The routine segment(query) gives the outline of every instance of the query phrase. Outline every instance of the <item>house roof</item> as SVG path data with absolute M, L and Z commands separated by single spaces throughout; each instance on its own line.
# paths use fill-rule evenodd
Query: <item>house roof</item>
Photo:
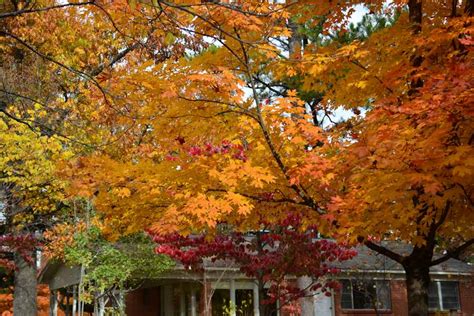
M 363 245 L 360 245 L 354 248 L 357 252 L 357 256 L 350 260 L 339 262 L 335 262 L 334 265 L 344 271 L 349 272 L 355 272 L 392 273 L 403 274 L 404 272 L 402 265 L 389 258 L 374 251 Z M 450 259 L 440 264 L 432 267 L 431 266 L 430 271 L 431 274 L 469 275 L 474 275 L 474 266 L 459 260 L 454 259 Z M 219 260 L 215 261 L 209 260 L 204 260 L 204 265 L 207 270 L 220 269 L 218 270 L 226 269 L 230 270 L 234 269 L 238 270 L 238 265 L 227 260 Z M 408 255 L 413 249 L 412 245 L 394 241 L 386 241 L 381 244 L 387 248 L 401 255 Z
M 358 255 L 352 259 L 347 261 L 337 263 L 336 265 L 344 271 L 364 271 L 404 273 L 403 266 L 389 258 L 369 249 L 365 246 L 361 245 L 354 248 L 357 250 Z M 474 273 L 474 266 L 455 259 L 450 259 L 440 264 L 430 268 L 430 273 L 433 274 L 473 275 Z M 403 255 L 407 255 L 411 252 L 413 248 L 411 245 L 399 242 L 391 241 L 387 241 L 382 243 L 383 246 L 396 253 Z
M 396 262 L 371 250 L 365 246 L 360 245 L 354 248 L 359 252 L 357 256 L 350 260 L 335 263 L 335 266 L 341 269 L 343 273 L 358 274 L 381 274 L 398 275 L 401 277 L 404 273 L 403 267 Z M 54 289 L 79 283 L 80 267 L 68 267 L 64 264 L 52 261 L 46 264 L 40 273 L 39 278 L 39 283 L 48 283 L 52 289 Z M 474 274 L 474 266 L 458 260 L 450 259 L 443 263 L 429 268 L 433 277 L 440 276 L 447 277 L 456 276 L 467 276 L 472 277 Z M 226 273 L 226 277 L 246 278 L 239 270 L 239 266 L 230 260 L 216 260 L 204 259 L 204 269 L 210 273 L 210 279 L 213 274 L 222 277 L 222 273 Z M 172 279 L 174 278 L 183 279 L 187 278 L 192 279 L 193 273 L 185 269 L 182 265 L 178 264 L 173 271 L 166 272 L 161 279 Z M 383 242 L 382 245 L 395 252 L 402 255 L 406 255 L 411 252 L 412 246 L 398 242 Z
M 48 284 L 50 289 L 55 290 L 55 289 L 64 288 L 69 286 L 78 284 L 80 280 L 81 268 L 78 266 L 68 266 L 61 262 L 53 260 L 49 260 L 39 272 L 38 277 L 38 282 L 42 284 Z

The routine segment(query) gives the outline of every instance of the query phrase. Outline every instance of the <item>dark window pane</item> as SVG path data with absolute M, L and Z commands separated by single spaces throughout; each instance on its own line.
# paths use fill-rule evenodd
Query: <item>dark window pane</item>
M 458 309 L 460 308 L 459 299 L 458 282 L 452 282 L 446 281 L 448 282 L 440 282 L 441 284 L 442 302 L 444 311 L 445 310 Z
M 429 285 L 429 290 L 428 294 L 429 300 L 429 309 L 435 310 L 439 310 L 440 309 L 440 305 L 438 291 L 438 282 L 431 282 Z
M 265 315 L 273 316 L 277 316 L 277 306 L 276 302 L 271 304 L 266 304 L 265 307 Z M 269 298 L 268 297 L 269 293 L 268 294 L 268 290 L 265 290 L 265 297 Z
M 351 284 L 349 280 L 342 280 L 341 284 L 342 284 L 341 304 L 341 307 L 344 309 L 353 309 L 352 298 L 352 293 Z
M 341 303 L 341 307 L 344 309 L 375 309 L 375 306 L 377 309 L 390 310 L 391 308 L 391 302 L 390 283 L 387 281 L 350 280 L 342 280 Z
M 213 294 L 212 297 L 212 315 L 214 316 L 218 316 L 225 315 L 228 311 L 230 307 L 230 291 L 227 289 L 216 289 Z
M 253 315 L 253 290 L 241 289 L 237 289 L 236 292 L 236 315 L 241 316 L 247 316 Z
M 354 309 L 371 309 L 375 306 L 376 300 L 377 302 L 376 287 L 375 282 L 369 281 L 362 281 L 356 280 L 352 282 L 353 296 L 353 301 Z

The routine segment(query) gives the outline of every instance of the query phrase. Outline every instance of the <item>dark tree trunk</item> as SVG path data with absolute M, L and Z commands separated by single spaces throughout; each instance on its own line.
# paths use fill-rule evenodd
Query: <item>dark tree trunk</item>
M 408 302 L 408 315 L 413 316 L 428 316 L 428 295 L 430 279 L 429 269 L 433 258 L 434 242 L 434 234 L 428 234 L 425 246 L 415 246 L 409 256 L 404 258 L 403 265 L 406 275 L 407 300 Z
M 405 266 L 406 280 L 407 295 L 408 303 L 408 314 L 411 316 L 428 316 L 428 292 L 430 280 L 429 271 L 429 267 L 422 266 L 414 264 Z
M 409 20 L 413 34 L 417 34 L 421 32 L 422 28 L 422 17 L 423 13 L 422 6 L 422 0 L 409 0 L 408 4 L 409 10 Z M 415 77 L 410 81 L 410 88 L 408 91 L 408 95 L 411 96 L 416 95 L 419 88 L 423 87 L 423 79 L 420 77 L 413 76 Z M 423 60 L 423 56 L 416 50 L 411 57 L 411 62 L 412 66 L 416 68 L 422 65 Z M 415 76 L 415 71 L 411 73 Z
M 412 29 L 415 34 L 420 32 L 421 31 L 422 21 L 422 0 L 409 0 L 408 4 L 409 10 L 409 20 L 412 25 Z
M 402 265 L 405 271 L 406 277 L 407 300 L 408 306 L 408 316 L 428 316 L 428 295 L 430 279 L 429 269 L 433 264 L 432 260 L 434 252 L 434 228 L 428 235 L 426 241 L 426 245 L 422 246 L 415 246 L 412 251 L 407 257 L 396 253 L 387 248 L 375 244 L 369 241 L 365 243 L 369 248 L 383 255 L 388 257 Z M 432 227 L 436 227 L 435 223 Z
M 319 126 L 321 122 L 318 121 L 318 107 L 319 103 L 324 99 L 320 96 L 319 96 L 313 100 L 309 105 L 310 106 L 311 114 L 313 119 L 313 123 L 315 126 Z
M 464 9 L 465 14 L 471 17 L 474 15 L 474 0 L 466 0 L 465 6 Z
M 452 0 L 451 5 L 451 17 L 456 17 L 457 15 L 457 8 L 458 0 Z
M 295 58 L 297 59 L 301 58 L 302 52 L 302 37 L 298 29 L 299 28 L 298 24 L 293 21 L 290 18 L 288 26 L 292 33 L 291 37 L 289 39 L 289 54 L 291 58 Z
M 34 263 L 32 264 L 25 261 L 23 257 L 15 253 L 14 258 L 16 268 L 15 272 L 14 297 L 14 315 L 29 316 L 37 316 L 37 305 L 36 301 L 37 295 L 37 284 L 36 269 Z
M 408 316 L 428 316 L 429 308 L 429 301 L 428 297 L 430 281 L 430 267 L 440 264 L 451 258 L 458 258 L 465 251 L 474 244 L 474 239 L 467 240 L 451 250 L 448 250 L 446 254 L 434 260 L 434 251 L 436 240 L 438 230 L 445 221 L 451 208 L 451 202 L 447 201 L 444 209 L 441 213 L 439 219 L 433 221 L 426 235 L 422 235 L 418 229 L 418 235 L 424 237 L 425 244 L 421 246 L 414 246 L 410 254 L 406 256 L 397 253 L 389 249 L 369 241 L 365 241 L 367 247 L 401 264 L 404 268 L 406 276 L 406 283 L 408 307 Z M 429 209 L 423 207 L 421 214 L 417 219 L 418 226 Z M 418 202 L 413 204 L 417 206 Z

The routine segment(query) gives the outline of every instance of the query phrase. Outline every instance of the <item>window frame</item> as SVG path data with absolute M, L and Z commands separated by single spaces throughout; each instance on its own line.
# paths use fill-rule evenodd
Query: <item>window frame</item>
M 353 282 L 359 282 L 357 281 L 368 282 L 373 282 L 376 288 L 375 289 L 376 295 L 378 296 L 378 288 L 377 283 L 385 283 L 387 287 L 388 291 L 388 301 L 386 302 L 388 306 L 387 308 L 377 308 L 377 311 L 381 313 L 391 313 L 392 309 L 392 297 L 391 280 L 383 279 L 366 279 L 349 278 L 345 279 L 340 280 L 342 286 L 340 294 L 340 306 L 343 311 L 364 312 L 371 311 L 375 311 L 375 307 L 367 308 L 356 308 L 354 302 L 354 291 Z M 351 302 L 351 308 L 344 307 L 343 304 L 342 299 L 344 288 L 343 281 L 349 282 L 350 286 Z
M 437 297 L 438 308 L 433 308 L 429 307 L 429 311 L 432 312 L 440 311 L 443 312 L 448 311 L 452 311 L 456 310 L 457 312 L 461 311 L 461 307 L 460 290 L 459 286 L 460 282 L 457 280 L 446 280 L 434 279 L 436 280 L 431 280 L 430 284 L 434 284 L 436 285 Z M 444 304 L 442 287 L 442 283 L 452 283 L 456 284 L 457 309 L 452 308 L 448 309 L 444 308 Z

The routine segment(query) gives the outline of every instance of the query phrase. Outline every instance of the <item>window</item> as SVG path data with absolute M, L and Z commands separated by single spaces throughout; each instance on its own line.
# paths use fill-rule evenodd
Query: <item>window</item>
M 249 289 L 236 289 L 235 293 L 236 301 L 235 303 L 236 307 L 236 315 L 241 316 L 249 315 L 253 315 L 253 290 Z
M 429 290 L 429 310 L 460 310 L 459 295 L 458 282 L 452 281 L 434 281 L 430 283 Z
M 228 289 L 216 289 L 213 294 L 212 297 L 212 315 L 215 316 L 221 315 L 225 315 L 228 309 L 229 309 L 230 297 L 230 293 Z
M 390 286 L 389 282 L 381 280 L 380 281 L 366 280 L 342 280 L 342 290 L 341 305 L 343 309 L 370 309 L 389 310 L 391 309 Z

